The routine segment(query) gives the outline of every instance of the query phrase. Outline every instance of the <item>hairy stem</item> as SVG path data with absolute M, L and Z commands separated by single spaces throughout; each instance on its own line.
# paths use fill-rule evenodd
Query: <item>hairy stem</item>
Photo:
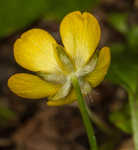
M 134 94 L 133 92 L 129 92 L 129 100 L 131 115 L 131 121 L 132 119 L 131 123 L 132 121 L 133 136 L 134 140 L 135 150 L 138 150 L 138 97 L 135 95 L 138 93 Z
M 94 132 L 94 130 L 91 123 L 88 113 L 86 104 L 82 94 L 81 91 L 79 83 L 77 77 L 73 76 L 75 77 L 72 77 L 72 82 L 74 89 L 75 89 L 78 100 L 79 107 L 82 117 L 86 130 L 88 137 L 88 138 L 90 145 L 90 149 L 93 150 L 98 150 L 97 144 Z

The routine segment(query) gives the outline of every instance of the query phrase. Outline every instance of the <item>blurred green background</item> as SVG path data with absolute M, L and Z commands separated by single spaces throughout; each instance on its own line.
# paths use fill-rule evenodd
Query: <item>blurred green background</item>
M 37 19 L 41 17 L 42 19 L 42 17 L 46 19 L 54 20 L 58 19 L 59 20 L 66 14 L 69 12 L 76 10 L 88 10 L 93 7 L 97 4 L 99 0 L 85 0 L 87 1 L 79 0 L 70 0 L 68 1 L 62 0 L 19 0 L 1 0 L 0 3 L 0 8 L 1 6 L 0 13 L 0 29 L 1 27 L 0 37 L 3 37 L 8 35 L 30 24 Z

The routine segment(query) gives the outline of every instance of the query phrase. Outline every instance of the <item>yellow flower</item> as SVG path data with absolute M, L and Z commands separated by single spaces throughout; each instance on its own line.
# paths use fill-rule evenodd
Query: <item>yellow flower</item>
M 81 88 L 83 94 L 87 94 L 90 90 L 98 85 L 104 78 L 108 69 L 110 62 L 110 51 L 108 47 L 104 47 L 99 51 L 94 50 L 96 49 L 100 39 L 100 27 L 95 17 L 87 12 L 82 13 L 78 11 L 76 11 L 66 15 L 60 25 L 60 33 L 64 47 L 58 44 L 52 36 L 47 32 L 41 29 L 32 29 L 22 34 L 22 36 L 18 39 L 16 41 L 14 45 L 14 56 L 17 63 L 23 67 L 35 73 L 34 75 L 26 73 L 19 73 L 14 75 L 9 78 L 8 83 L 9 88 L 17 95 L 25 98 L 36 99 L 47 97 L 49 98 L 48 105 L 56 106 L 71 103 L 76 100 L 76 96 L 73 88 L 71 80 L 72 76 L 76 76 L 78 77 Z

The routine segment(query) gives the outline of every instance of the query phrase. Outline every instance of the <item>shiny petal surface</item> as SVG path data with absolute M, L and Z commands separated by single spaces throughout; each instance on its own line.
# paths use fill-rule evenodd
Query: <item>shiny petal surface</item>
M 110 64 L 110 58 L 111 60 L 110 55 L 110 49 L 107 47 L 103 47 L 105 48 L 102 48 L 99 54 L 98 60 L 95 70 L 91 73 L 87 75 L 85 79 L 91 83 L 92 87 L 95 87 L 101 83 L 101 82 L 104 78 L 106 74 Z
M 46 103 L 50 106 L 59 106 L 67 104 L 71 104 L 73 102 L 77 99 L 76 96 L 75 91 L 73 90 L 71 90 L 70 94 L 65 98 L 57 100 L 50 100 Z
M 53 84 L 45 81 L 38 77 L 37 76 L 25 73 L 20 73 L 16 74 L 10 77 L 8 81 L 8 86 L 12 92 L 13 92 L 19 96 L 24 97 L 22 98 L 37 99 L 42 98 L 53 95 L 54 94 L 55 94 L 60 87 L 58 84 Z
M 22 34 L 22 36 L 18 39 L 16 41 L 14 45 L 14 54 L 16 62 L 23 67 L 29 70 L 34 71 L 43 71 L 52 73 L 57 71 L 60 70 L 59 66 L 56 61 L 54 57 L 54 46 L 52 46 L 56 44 L 56 42 L 52 36 L 47 32 L 41 29 L 32 29 Z
M 100 33 L 101 33 L 99 24 L 94 16 L 87 12 L 82 13 L 78 11 L 71 13 L 64 17 L 63 21 L 61 23 L 60 28 L 60 32 L 62 40 L 63 43 L 66 51 L 70 57 L 74 62 L 77 68 L 81 67 L 87 62 L 94 52 L 99 42 L 100 38 Z

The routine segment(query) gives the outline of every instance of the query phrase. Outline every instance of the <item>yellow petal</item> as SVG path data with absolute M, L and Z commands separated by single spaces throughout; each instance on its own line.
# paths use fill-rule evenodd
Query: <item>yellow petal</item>
M 75 91 L 73 90 L 71 90 L 70 94 L 65 98 L 58 100 L 50 100 L 46 103 L 50 106 L 59 106 L 67 104 L 71 104 L 72 103 L 77 99 L 76 96 Z
M 59 66 L 56 61 L 54 57 L 54 46 L 52 46 L 56 44 L 56 42 L 52 36 L 47 32 L 41 29 L 32 29 L 22 34 L 21 38 L 17 39 L 14 45 L 14 55 L 17 63 L 21 65 L 23 67 L 29 70 L 34 71 L 39 71 L 52 72 L 57 72 L 55 71 L 59 70 Z
M 87 62 L 94 52 L 99 42 L 100 38 L 100 33 L 101 33 L 99 24 L 97 20 L 94 16 L 87 12 L 82 13 L 78 11 L 74 12 L 73 12 L 64 17 L 63 21 L 61 23 L 60 28 L 60 32 L 63 44 L 64 44 L 65 48 L 65 49 L 68 54 L 73 60 L 76 65 L 77 68 L 82 66 Z
M 86 80 L 87 80 L 91 83 L 92 87 L 95 87 L 101 83 L 101 82 L 104 78 L 106 74 L 110 64 L 110 49 L 107 47 L 103 47 L 105 48 L 102 48 L 99 54 L 99 56 L 97 64 L 95 70 L 91 73 L 87 75 L 89 76 L 86 76 Z
M 19 96 L 24 98 L 35 99 L 43 98 L 55 94 L 60 87 L 58 84 L 53 84 L 45 81 L 38 77 L 37 76 L 25 73 L 19 73 L 17 74 L 16 74 L 10 77 L 8 81 L 8 86 L 12 92 L 13 92 Z

